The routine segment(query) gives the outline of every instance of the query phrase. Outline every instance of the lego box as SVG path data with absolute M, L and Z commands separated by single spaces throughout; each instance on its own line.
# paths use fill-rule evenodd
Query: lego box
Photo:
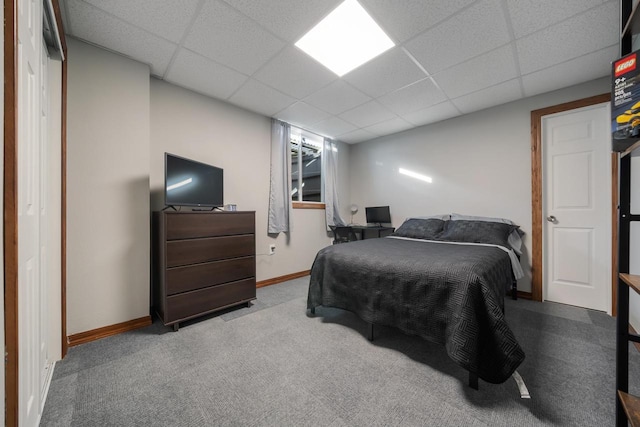
M 637 141 L 640 141 L 640 68 L 638 64 L 638 58 L 640 58 L 640 51 L 635 51 L 613 62 L 612 79 L 611 113 L 612 129 L 612 151 L 624 151 Z

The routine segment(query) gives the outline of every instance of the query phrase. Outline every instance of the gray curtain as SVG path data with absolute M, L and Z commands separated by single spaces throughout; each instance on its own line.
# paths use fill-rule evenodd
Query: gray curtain
M 324 142 L 322 158 L 324 167 L 324 194 L 325 210 L 327 230 L 330 230 L 329 226 L 342 226 L 347 224 L 341 217 L 339 210 L 339 201 L 337 189 L 337 150 L 333 150 L 338 146 L 331 140 L 325 137 Z
M 268 233 L 290 232 L 292 223 L 291 220 L 291 211 L 292 207 L 291 198 L 291 183 L 289 171 L 291 162 L 290 145 L 290 125 L 272 118 L 271 147 L 271 159 L 270 190 L 268 220 Z

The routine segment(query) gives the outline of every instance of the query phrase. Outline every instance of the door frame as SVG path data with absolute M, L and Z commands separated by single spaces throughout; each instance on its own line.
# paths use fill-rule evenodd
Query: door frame
M 17 0 L 3 0 L 4 12 L 4 125 L 3 134 L 4 138 L 3 201 L 3 224 L 4 228 L 3 245 L 5 348 L 5 426 L 17 426 L 19 422 L 18 357 L 19 342 L 18 327 L 18 271 L 17 164 L 17 102 L 17 43 L 18 23 Z M 61 357 L 64 358 L 68 350 L 68 342 L 66 328 L 66 131 L 67 81 L 67 61 L 62 60 L 61 107 L 61 272 Z M 60 33 L 60 39 L 66 59 L 67 49 L 63 26 L 61 11 L 58 0 L 52 0 L 55 17 Z
M 532 189 L 532 267 L 531 300 L 542 301 L 543 281 L 543 208 L 542 203 L 543 199 L 542 166 L 542 117 L 548 115 L 603 103 L 610 102 L 611 94 L 607 93 L 531 111 L 531 167 Z M 611 202 L 612 216 L 612 245 L 611 249 L 612 259 L 612 274 L 611 281 L 612 303 L 612 314 L 616 316 L 616 293 L 617 247 L 617 240 L 618 236 L 617 227 L 618 183 L 618 156 L 613 152 L 611 156 L 612 168 L 612 198 Z

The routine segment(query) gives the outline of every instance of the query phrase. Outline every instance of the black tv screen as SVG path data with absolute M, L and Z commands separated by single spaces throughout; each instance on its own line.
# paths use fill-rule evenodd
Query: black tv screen
M 192 206 L 215 207 L 223 206 L 223 169 L 207 164 L 165 153 L 165 206 Z
M 390 212 L 389 206 L 381 206 L 379 207 L 366 207 L 365 209 L 366 219 L 367 223 L 375 223 L 379 224 L 386 223 L 391 223 Z

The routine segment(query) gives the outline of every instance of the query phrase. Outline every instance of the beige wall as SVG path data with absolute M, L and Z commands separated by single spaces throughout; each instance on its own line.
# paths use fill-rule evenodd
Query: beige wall
M 67 228 L 67 331 L 69 335 L 123 322 L 149 315 L 149 87 L 149 67 L 114 54 L 68 38 Z
M 534 110 L 610 91 L 609 80 L 605 78 L 568 88 L 510 103 L 397 134 L 357 144 L 351 148 L 351 201 L 361 206 L 390 205 L 393 223 L 397 228 L 408 216 L 457 212 L 467 214 L 511 218 L 527 233 L 524 240 L 526 248 L 522 261 L 526 276 L 518 283 L 521 290 L 530 291 L 531 287 L 531 189 L 530 112 Z M 400 167 L 432 177 L 432 184 L 397 174 Z M 360 209 L 356 222 L 364 222 L 364 209 Z
M 256 210 L 257 281 L 265 280 L 309 269 L 318 250 L 332 242 L 325 229 L 324 210 L 293 210 L 293 233 L 273 236 L 266 233 L 269 186 L 270 119 L 155 79 L 150 80 L 147 66 L 70 38 L 69 45 L 68 91 L 67 248 L 67 329 L 69 335 L 142 317 L 149 314 L 150 276 L 149 225 L 150 211 L 163 209 L 164 151 L 225 168 L 225 203 L 235 203 L 239 210 Z M 340 143 L 339 178 L 342 200 L 348 200 L 349 162 L 350 146 Z M 276 243 L 276 255 L 267 255 L 271 243 Z M 342 209 L 347 220 L 349 211 L 347 206 Z
M 289 237 L 284 233 L 274 236 L 267 234 L 267 218 L 269 194 L 270 164 L 270 119 L 156 79 L 151 79 L 151 171 L 150 175 L 151 195 L 151 210 L 163 209 L 164 152 L 167 152 L 224 168 L 224 202 L 236 204 L 238 210 L 256 211 L 257 280 L 259 281 L 309 269 L 318 250 L 332 242 L 325 229 L 324 210 L 307 210 L 295 209 L 293 213 L 293 230 Z M 345 189 L 348 178 L 347 167 L 349 147 L 341 143 L 339 149 L 345 153 L 340 165 L 341 179 Z M 276 243 L 275 255 L 268 256 L 268 246 Z

